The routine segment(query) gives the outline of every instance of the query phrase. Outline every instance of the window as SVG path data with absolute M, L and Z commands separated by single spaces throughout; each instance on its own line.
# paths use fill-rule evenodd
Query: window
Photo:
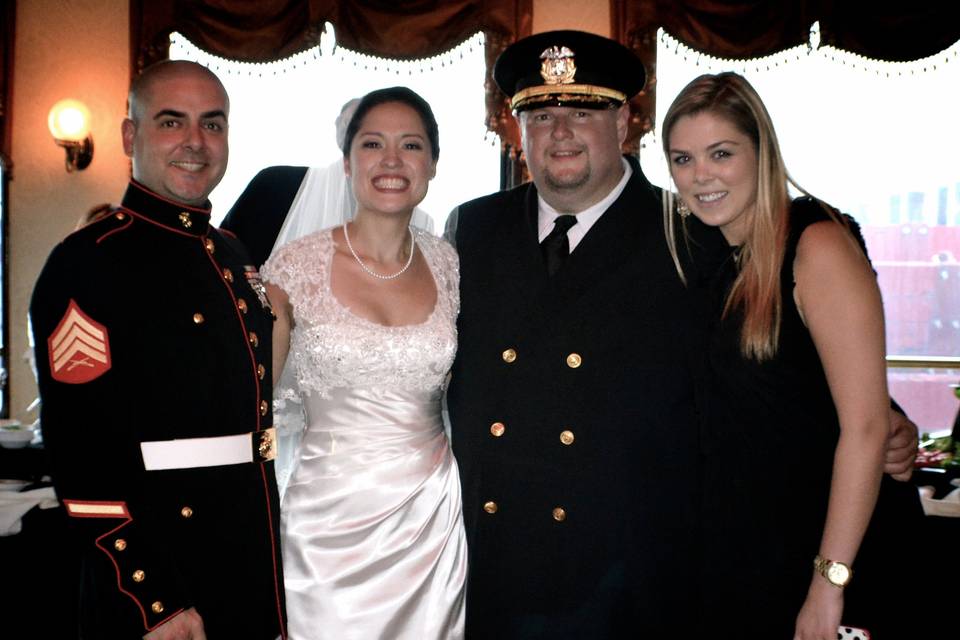
M 889 369 L 890 392 L 924 431 L 949 428 L 958 409 L 950 384 L 960 381 L 960 173 L 957 168 L 960 130 L 955 112 L 960 101 L 960 44 L 922 61 L 895 64 L 874 61 L 826 47 L 799 47 L 762 59 L 743 61 L 719 60 L 691 51 L 661 31 L 658 49 L 657 133 L 667 108 L 683 86 L 699 74 L 731 70 L 744 74 L 761 94 L 775 124 L 789 172 L 804 189 L 855 217 L 862 228 L 884 297 L 889 365 L 907 364 L 911 367 Z M 661 141 L 656 135 L 645 138 L 640 155 L 645 172 L 655 184 L 669 185 L 667 166 L 660 149 Z M 818 41 L 815 24 L 811 41 Z
M 275 63 L 254 64 L 229 61 L 206 54 L 177 33 L 171 37 L 170 58 L 194 60 L 209 67 L 221 78 L 231 99 L 230 128 L 231 158 L 226 176 L 211 196 L 215 221 L 221 219 L 257 171 L 272 165 L 326 166 L 342 156 L 335 142 L 334 122 L 344 102 L 378 88 L 405 84 L 430 102 L 439 123 L 441 150 L 437 174 L 421 207 L 431 215 L 436 230 L 441 231 L 449 212 L 459 203 L 499 189 L 499 139 L 485 130 L 484 76 L 485 66 L 483 36 L 480 32 L 452 50 L 433 58 L 405 62 L 375 58 L 336 47 L 333 28 L 329 23 L 318 47 Z

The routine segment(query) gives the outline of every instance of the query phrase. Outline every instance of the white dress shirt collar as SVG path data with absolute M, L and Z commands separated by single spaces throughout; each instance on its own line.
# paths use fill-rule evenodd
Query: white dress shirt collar
M 577 224 L 573 225 L 567 233 L 571 253 L 587 233 L 592 226 L 621 194 L 632 174 L 632 169 L 626 159 L 621 158 L 624 170 L 622 178 L 610 193 L 600 201 L 583 211 L 575 213 L 577 220 Z M 542 242 L 553 229 L 555 220 L 560 214 L 538 194 L 538 241 Z

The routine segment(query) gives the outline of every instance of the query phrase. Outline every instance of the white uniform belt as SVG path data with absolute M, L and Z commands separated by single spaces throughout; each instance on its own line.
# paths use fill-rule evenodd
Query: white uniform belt
M 276 457 L 276 435 L 274 427 L 260 431 L 227 436 L 190 438 L 160 441 L 146 441 L 140 443 L 145 470 L 149 471 L 220 466 L 272 460 Z

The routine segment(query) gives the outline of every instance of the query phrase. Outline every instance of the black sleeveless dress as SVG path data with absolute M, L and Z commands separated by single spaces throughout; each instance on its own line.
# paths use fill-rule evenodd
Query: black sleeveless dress
M 793 298 L 793 266 L 798 240 L 808 225 L 830 218 L 817 202 L 805 197 L 793 202 L 788 244 L 781 276 L 783 314 L 778 354 L 762 364 L 742 357 L 738 349 L 742 315 L 733 312 L 721 320 L 722 304 L 737 273 L 735 247 L 707 285 L 711 323 L 708 335 L 708 416 L 703 435 L 703 583 L 704 625 L 713 638 L 792 639 L 796 617 L 806 597 L 826 517 L 835 448 L 839 434 L 838 419 L 816 348 L 800 317 Z M 854 566 L 854 577 L 845 594 L 844 623 L 868 628 L 876 639 L 907 637 L 892 628 L 909 617 L 902 591 L 912 589 L 910 555 L 915 549 L 908 538 L 917 534 L 922 513 L 914 486 L 885 477 L 877 510 Z

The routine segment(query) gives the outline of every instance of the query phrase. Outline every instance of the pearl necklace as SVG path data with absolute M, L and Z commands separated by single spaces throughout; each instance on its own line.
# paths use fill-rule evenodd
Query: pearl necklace
M 408 226 L 408 231 L 410 235 L 410 243 L 409 256 L 405 265 L 396 273 L 389 275 L 382 275 L 372 270 L 365 265 L 352 246 L 347 229 L 346 221 L 343 226 L 344 237 L 349 250 L 356 261 L 365 272 L 374 277 L 383 280 L 391 280 L 396 278 L 403 274 L 411 266 L 414 254 L 415 245 L 413 231 Z

